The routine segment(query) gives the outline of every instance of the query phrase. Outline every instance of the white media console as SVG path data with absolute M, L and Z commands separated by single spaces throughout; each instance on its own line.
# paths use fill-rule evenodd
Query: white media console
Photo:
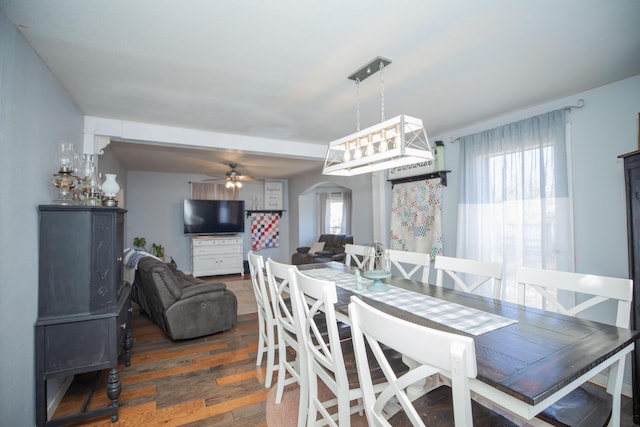
M 236 235 L 226 235 L 222 236 L 204 236 L 192 237 L 191 253 L 192 255 L 191 259 L 192 275 L 195 277 L 217 275 L 236 274 L 244 275 L 243 250 L 243 237 Z

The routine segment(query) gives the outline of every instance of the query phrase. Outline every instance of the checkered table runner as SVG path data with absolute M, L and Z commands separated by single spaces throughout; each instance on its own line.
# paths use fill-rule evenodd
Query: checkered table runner
M 344 289 L 399 308 L 444 325 L 476 336 L 518 322 L 515 320 L 509 319 L 490 313 L 485 312 L 404 289 L 392 286 L 387 291 L 381 292 L 368 291 L 366 287 L 374 281 L 362 277 L 362 290 L 357 290 L 354 275 L 328 268 L 300 271 L 306 275 L 319 279 L 333 281 L 338 286 Z

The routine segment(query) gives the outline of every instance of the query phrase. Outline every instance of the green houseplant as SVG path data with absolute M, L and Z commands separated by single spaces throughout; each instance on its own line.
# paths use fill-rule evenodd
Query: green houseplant
M 133 242 L 133 246 L 136 248 L 141 249 L 152 254 L 153 255 L 163 260 L 165 259 L 165 248 L 162 244 L 152 243 L 150 251 L 146 247 L 146 238 L 142 237 L 134 237 Z M 177 269 L 177 264 L 174 259 L 170 255 L 170 263 Z

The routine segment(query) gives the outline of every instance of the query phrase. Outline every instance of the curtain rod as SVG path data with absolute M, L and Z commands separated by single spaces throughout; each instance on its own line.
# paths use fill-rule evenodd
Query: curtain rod
M 569 105 L 562 108 L 562 110 L 570 110 L 574 108 L 579 109 L 579 108 L 583 108 L 585 106 L 585 102 L 584 99 L 581 98 L 577 100 L 576 105 Z
M 569 111 L 572 109 L 579 109 L 584 107 L 585 103 L 584 99 L 581 98 L 577 100 L 575 105 L 568 105 L 561 108 L 561 109 L 565 111 Z M 449 143 L 455 143 L 459 141 L 461 137 L 450 137 L 449 139 Z

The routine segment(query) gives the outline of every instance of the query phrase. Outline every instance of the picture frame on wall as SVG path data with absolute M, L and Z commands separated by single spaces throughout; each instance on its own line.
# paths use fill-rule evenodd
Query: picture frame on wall
M 265 210 L 283 210 L 283 182 L 265 182 Z

